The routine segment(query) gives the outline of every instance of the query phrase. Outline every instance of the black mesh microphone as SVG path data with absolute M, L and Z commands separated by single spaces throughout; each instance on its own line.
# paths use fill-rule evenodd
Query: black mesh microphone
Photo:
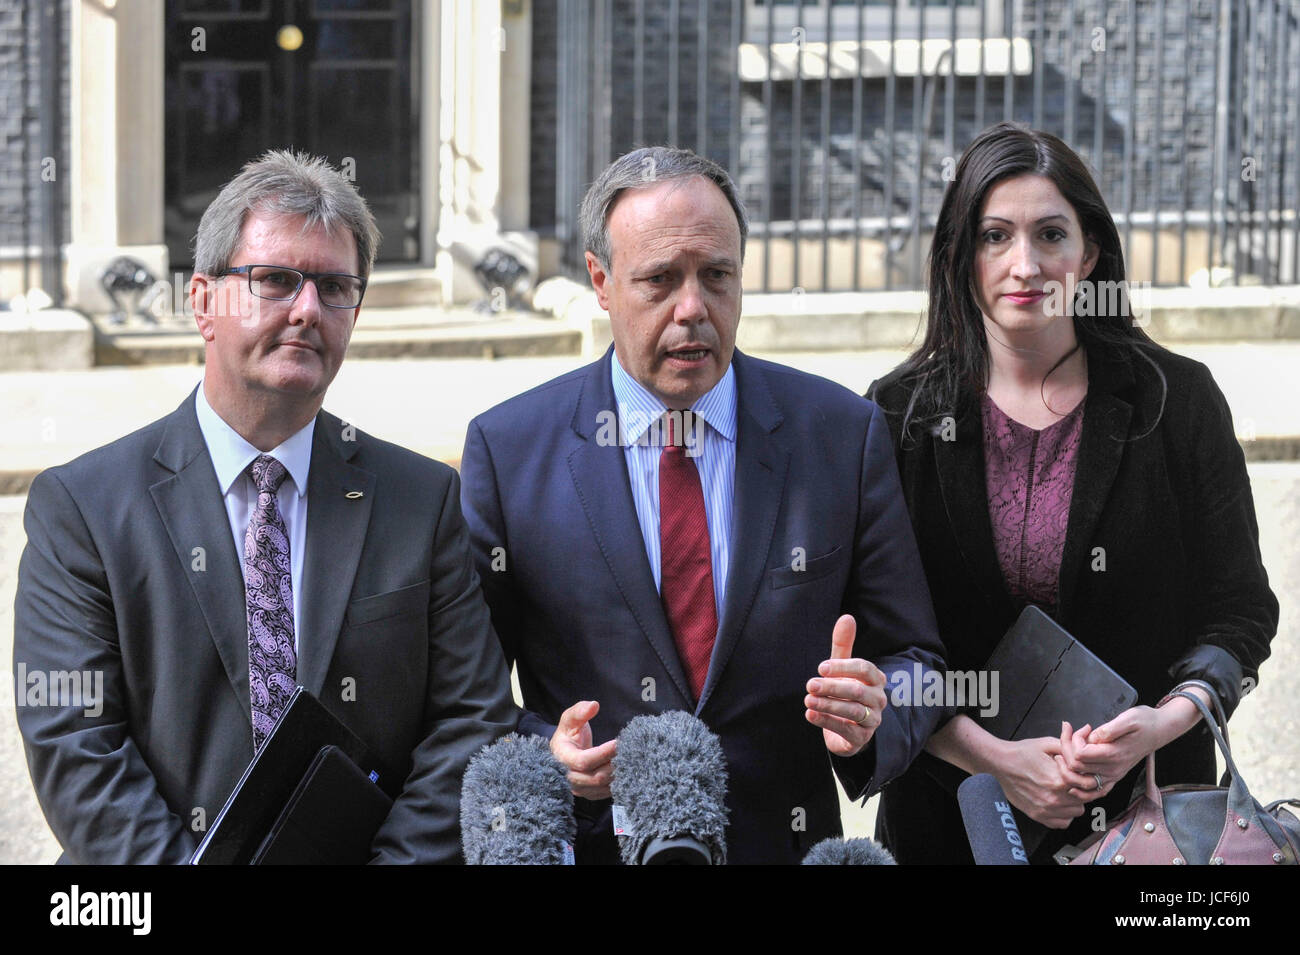
M 619 844 L 624 862 L 635 865 L 683 864 L 688 865 L 725 864 L 726 788 L 726 765 L 720 741 L 698 718 L 679 710 L 658 715 L 636 717 L 619 734 L 611 787 L 617 815 L 626 814 L 626 827 Z
M 1028 856 L 1018 827 L 1012 813 L 1012 808 L 996 778 L 989 774 L 977 774 L 963 781 L 958 788 L 958 802 L 976 865 L 1029 865 Z
M 466 862 L 472 865 L 511 864 L 559 865 L 573 863 L 573 847 L 576 831 L 572 795 L 566 771 L 549 749 L 549 741 L 542 737 L 510 734 L 483 748 L 468 764 L 462 785 L 461 808 L 462 845 Z
M 829 838 L 815 844 L 809 851 L 802 861 L 802 865 L 896 865 L 897 863 L 889 852 L 872 839 L 863 837 L 850 839 Z

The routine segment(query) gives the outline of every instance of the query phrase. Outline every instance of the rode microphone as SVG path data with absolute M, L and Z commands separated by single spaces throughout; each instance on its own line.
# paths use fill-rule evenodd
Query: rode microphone
M 548 740 L 542 737 L 510 734 L 483 748 L 470 760 L 464 776 L 461 798 L 462 845 L 466 862 L 472 865 L 501 864 L 526 864 L 549 865 L 572 864 L 576 825 L 573 813 L 573 799 L 565 768 L 551 753 Z
M 619 734 L 610 789 L 615 803 L 615 827 L 624 863 L 635 865 L 720 865 L 725 863 L 726 791 L 726 765 L 720 741 L 698 718 L 679 710 L 652 716 L 637 716 Z
M 958 802 L 976 865 L 1029 865 L 1028 854 L 1004 791 L 993 775 L 985 774 L 972 775 L 958 786 Z

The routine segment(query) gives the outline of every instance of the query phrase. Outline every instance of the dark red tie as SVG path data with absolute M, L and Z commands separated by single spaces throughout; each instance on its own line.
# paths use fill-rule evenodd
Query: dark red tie
M 700 698 L 707 674 L 717 630 L 717 622 L 708 524 L 700 476 L 694 460 L 686 455 L 676 427 L 691 412 L 672 413 L 665 417 L 667 438 L 660 458 L 659 485 L 661 563 L 661 594 L 670 627 L 696 701 Z

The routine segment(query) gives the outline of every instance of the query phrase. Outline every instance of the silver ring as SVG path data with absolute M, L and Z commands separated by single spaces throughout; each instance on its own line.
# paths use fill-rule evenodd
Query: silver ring
M 1103 787 L 1103 781 L 1099 774 L 1093 774 L 1096 782 L 1096 791 L 1100 791 Z

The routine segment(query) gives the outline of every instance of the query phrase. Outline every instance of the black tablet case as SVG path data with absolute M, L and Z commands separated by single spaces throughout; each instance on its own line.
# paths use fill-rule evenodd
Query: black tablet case
M 249 865 L 325 746 L 334 746 L 359 769 L 359 780 L 395 799 L 401 789 L 401 780 L 392 772 L 381 766 L 363 742 L 305 689 L 297 687 L 268 738 L 246 770 L 191 859 L 191 864 Z M 369 794 L 354 787 L 354 779 L 346 790 L 333 797 L 343 802 L 355 798 L 364 800 Z M 337 782 L 340 778 L 336 772 L 327 778 Z
M 1068 721 L 1075 730 L 1087 724 L 1095 729 L 1134 705 L 1138 695 L 1134 688 L 1036 606 L 1027 606 L 990 656 L 983 669 L 999 672 L 998 689 L 999 711 L 987 717 L 971 714 L 987 732 L 1004 740 L 1019 740 L 1047 736 L 1060 738 L 1062 721 Z
M 330 744 L 320 750 L 252 860 L 253 865 L 305 864 L 320 865 L 359 865 L 369 861 L 372 839 L 388 815 L 394 802 L 336 746 Z
M 1018 740 L 1046 736 L 1060 738 L 1062 720 L 1069 722 L 1074 730 L 1089 724 L 1095 729 L 1135 704 L 1138 692 L 1038 607 L 1029 604 L 1023 611 L 987 660 L 984 670 L 998 670 L 998 714 L 982 717 L 975 706 L 964 711 L 990 733 L 1004 740 Z M 958 786 L 969 774 L 929 754 L 923 762 L 929 775 L 955 797 Z M 1034 852 L 1049 830 L 1013 808 L 1027 853 Z

